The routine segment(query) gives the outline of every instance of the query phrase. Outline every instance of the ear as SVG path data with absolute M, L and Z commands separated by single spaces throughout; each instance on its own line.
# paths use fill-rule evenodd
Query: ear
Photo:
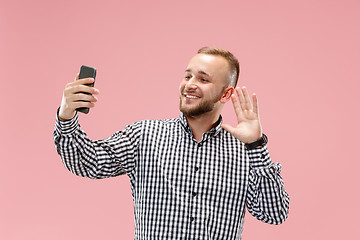
M 231 95 L 232 95 L 234 91 L 234 87 L 230 86 L 232 87 L 226 87 L 224 90 L 222 97 L 221 96 L 220 102 L 224 104 L 225 103 L 231 99 Z

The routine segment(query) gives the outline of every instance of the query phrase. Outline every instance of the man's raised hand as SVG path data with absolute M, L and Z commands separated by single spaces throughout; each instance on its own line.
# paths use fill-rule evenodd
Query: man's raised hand
M 252 95 L 253 104 L 247 91 L 246 87 L 236 87 L 235 91 L 238 97 L 236 97 L 234 92 L 231 97 L 234 109 L 237 117 L 238 123 L 236 127 L 234 127 L 228 124 L 222 124 L 222 127 L 229 132 L 235 137 L 241 141 L 245 143 L 250 143 L 256 141 L 261 138 L 262 134 L 262 130 L 260 122 L 258 107 L 258 103 L 256 94 Z
M 95 94 L 99 94 L 99 90 L 92 87 L 84 85 L 86 84 L 90 84 L 94 82 L 94 78 L 90 78 L 78 79 L 80 74 L 78 74 L 75 81 L 67 84 L 64 90 L 61 105 L 59 112 L 59 120 L 67 120 L 71 119 L 75 116 L 77 108 L 84 107 L 91 108 L 95 106 L 94 104 L 97 100 L 96 96 L 86 94 L 84 93 Z

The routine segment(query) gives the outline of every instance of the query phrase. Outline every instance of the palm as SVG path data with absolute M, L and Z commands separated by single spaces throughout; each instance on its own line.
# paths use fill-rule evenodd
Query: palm
M 252 104 L 248 93 L 245 87 L 244 86 L 242 89 L 238 88 L 235 90 L 239 99 L 237 99 L 234 93 L 231 98 L 233 103 L 234 109 L 237 117 L 238 123 L 236 127 L 233 127 L 227 124 L 223 124 L 223 128 L 231 133 L 235 137 L 244 143 L 248 143 L 253 142 L 257 140 L 261 137 L 262 133 L 258 110 L 257 98 L 255 94 L 253 96 L 253 104 Z

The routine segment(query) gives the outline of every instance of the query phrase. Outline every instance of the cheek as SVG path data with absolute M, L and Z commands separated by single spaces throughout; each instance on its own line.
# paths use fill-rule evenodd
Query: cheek
M 182 81 L 179 86 L 179 91 L 182 92 L 185 87 L 185 85 L 183 81 Z
M 217 89 L 212 89 L 208 91 L 210 96 L 213 98 L 217 97 L 215 98 L 220 98 L 221 95 L 222 97 L 222 91 L 221 91 Z

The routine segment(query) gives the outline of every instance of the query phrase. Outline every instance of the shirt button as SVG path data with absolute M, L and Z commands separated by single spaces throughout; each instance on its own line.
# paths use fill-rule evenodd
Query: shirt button
M 193 197 L 197 196 L 197 194 L 198 193 L 194 192 L 192 194 Z
M 265 154 L 262 154 L 261 157 L 261 159 L 264 159 L 265 158 Z
M 196 173 L 199 169 L 199 167 L 195 167 L 195 171 Z
M 192 222 L 196 219 L 194 217 L 190 217 L 191 222 Z

